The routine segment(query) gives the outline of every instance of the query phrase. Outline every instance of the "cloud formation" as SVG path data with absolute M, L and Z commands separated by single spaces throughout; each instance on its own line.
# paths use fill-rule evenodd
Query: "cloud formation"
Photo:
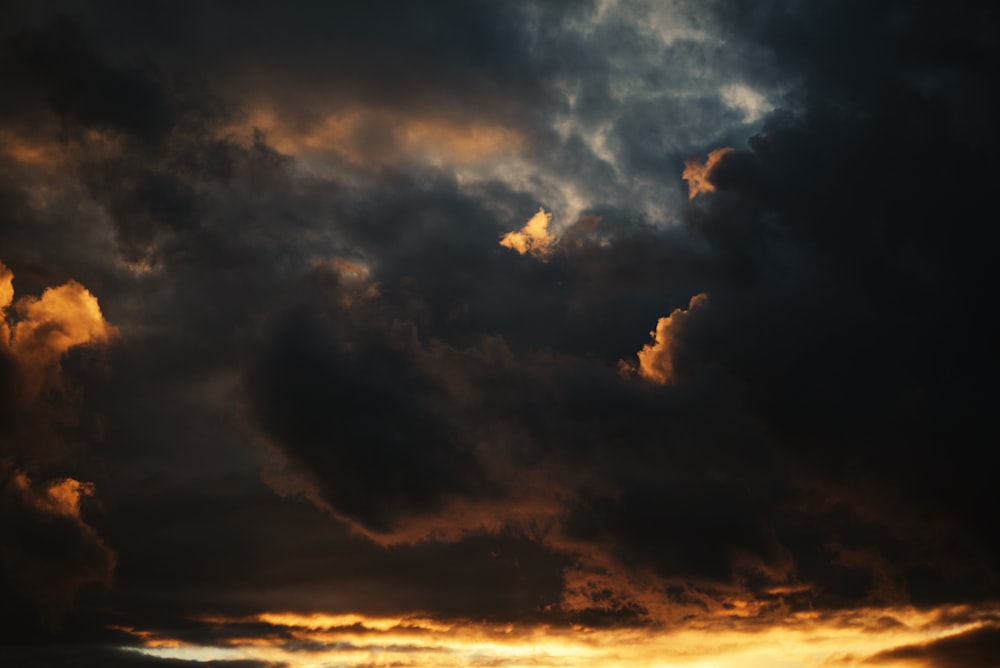
M 708 295 L 701 293 L 691 298 L 687 309 L 677 308 L 666 317 L 659 319 L 655 330 L 650 332 L 653 341 L 642 348 L 638 353 L 638 367 L 634 369 L 640 376 L 656 383 L 663 384 L 671 382 L 674 378 L 674 366 L 673 361 L 675 342 L 687 319 L 696 308 L 703 308 L 708 300 Z M 627 363 L 624 368 L 631 369 Z
M 544 258 L 550 253 L 555 241 L 555 236 L 549 232 L 548 227 L 553 215 L 540 208 L 538 212 L 530 218 L 520 230 L 509 232 L 502 237 L 500 241 L 501 246 L 517 251 L 521 255 L 529 254 Z
M 68 423 L 59 393 L 67 390 L 61 376 L 61 360 L 73 347 L 108 342 L 117 331 L 104 320 L 95 297 L 76 281 L 45 290 L 39 298 L 27 296 L 14 301 L 13 272 L 0 263 L 0 380 L 3 389 L 4 419 L 0 425 L 0 515 L 5 521 L 0 543 L 0 580 L 8 596 L 0 608 L 0 617 L 15 630 L 39 624 L 52 628 L 58 627 L 58 615 L 71 605 L 74 594 L 87 584 L 109 585 L 117 557 L 81 514 L 81 499 L 94 494 L 94 485 L 70 477 L 50 478 L 41 484 L 22 467 L 44 470 L 65 463 L 67 447 L 58 431 Z
M 296 665 L 310 659 L 349 663 L 621 663 L 660 660 L 807 665 L 816 642 L 826 661 L 850 664 L 963 661 L 990 646 L 1000 589 L 994 472 L 983 464 L 982 444 L 997 441 L 992 388 L 997 332 L 985 306 L 995 301 L 997 89 L 996 9 L 987 3 L 868 2 L 449 2 L 431 9 L 409 3 L 216 5 L 5 2 L 0 10 L 0 211 L 0 476 L 3 554 L 0 662 L 25 665 L 172 665 L 212 658 L 221 665 Z

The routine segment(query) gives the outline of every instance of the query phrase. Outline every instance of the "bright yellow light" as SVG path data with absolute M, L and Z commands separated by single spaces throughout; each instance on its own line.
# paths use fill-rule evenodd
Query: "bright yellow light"
M 606 630 L 435 622 L 425 617 L 372 617 L 359 614 L 330 615 L 283 613 L 267 613 L 248 619 L 204 619 L 218 625 L 251 621 L 266 622 L 284 631 L 265 638 L 230 639 L 216 646 L 184 645 L 148 632 L 131 631 L 145 647 L 137 651 L 156 657 L 189 660 L 260 660 L 286 663 L 291 668 L 332 665 L 345 666 L 380 665 L 447 667 L 483 665 L 508 667 L 571 666 L 602 668 L 644 666 L 676 666 L 680 668 L 807 668 L 831 665 L 862 666 L 873 656 L 894 648 L 935 640 L 983 627 L 999 609 L 975 610 L 952 607 L 921 611 L 913 608 L 864 609 L 840 612 L 795 614 L 769 625 L 760 620 L 744 623 L 737 619 L 716 619 L 696 628 L 624 629 Z M 296 639 L 295 647 L 285 646 L 284 633 Z M 303 640 L 318 649 L 303 650 Z M 908 665 L 879 662 L 883 666 Z

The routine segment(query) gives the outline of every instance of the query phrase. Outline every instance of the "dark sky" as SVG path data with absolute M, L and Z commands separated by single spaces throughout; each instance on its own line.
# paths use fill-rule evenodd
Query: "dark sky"
M 976 668 L 1000 665 L 1000 502 L 994 456 L 998 444 L 996 270 L 1000 215 L 1000 9 L 994 2 L 710 0 L 351 2 L 0 2 L 0 664 L 26 667 L 599 666 L 858 666 Z

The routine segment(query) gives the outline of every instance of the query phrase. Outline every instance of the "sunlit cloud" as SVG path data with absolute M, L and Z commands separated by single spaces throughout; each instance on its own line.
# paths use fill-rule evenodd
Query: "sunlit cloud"
M 82 496 L 92 496 L 94 492 L 94 486 L 90 483 L 81 482 L 72 478 L 50 481 L 41 493 L 34 491 L 31 481 L 24 472 L 16 472 L 12 477 L 12 484 L 21 491 L 28 504 L 38 510 L 54 515 L 60 515 L 80 519 L 80 501 Z
M 692 668 L 721 668 L 730 666 L 803 668 L 830 665 L 860 666 L 878 656 L 881 665 L 910 666 L 909 662 L 887 663 L 880 658 L 896 648 L 948 638 L 991 627 L 991 613 L 953 606 L 927 610 L 902 607 L 796 613 L 776 622 L 749 624 L 726 618 L 667 627 L 596 629 L 577 626 L 540 626 L 459 621 L 444 623 L 418 617 L 373 617 L 357 614 L 327 615 L 302 615 L 291 613 L 266 613 L 247 618 L 214 617 L 198 620 L 215 628 L 222 639 L 217 644 L 197 644 L 159 634 L 129 629 L 139 646 L 132 650 L 154 657 L 188 660 L 253 660 L 285 663 L 291 668 L 308 668 L 331 665 L 358 667 L 371 664 L 409 666 L 591 666 L 595 667 L 668 665 Z M 268 625 L 270 632 L 261 634 L 261 623 Z
M 3 343 L 8 343 L 10 336 L 9 327 L 6 321 L 6 311 L 13 301 L 14 295 L 13 280 L 14 276 L 12 271 L 0 262 L 0 333 Z
M 19 358 L 41 366 L 51 363 L 71 348 L 82 344 L 108 341 L 114 334 L 116 330 L 104 320 L 96 297 L 80 284 L 72 280 L 61 286 L 46 289 L 40 298 L 25 297 L 14 306 L 20 318 L 12 329 L 11 348 Z
M 704 164 L 700 163 L 697 158 L 692 158 L 686 161 L 682 176 L 688 184 L 689 194 L 689 199 L 693 199 L 699 195 L 715 192 L 715 187 L 711 182 L 710 177 L 712 171 L 722 158 L 733 150 L 732 148 L 719 148 L 710 152 Z
M 26 296 L 14 302 L 13 273 L 0 262 L 0 333 L 2 337 L 0 344 L 7 348 L 24 369 L 28 384 L 26 393 L 32 397 L 44 384 L 44 374 L 51 369 L 58 369 L 60 358 L 73 347 L 90 344 L 106 343 L 118 334 L 118 330 L 104 319 L 97 298 L 81 284 L 73 280 L 54 288 L 47 288 L 40 297 Z M 8 309 L 14 312 L 13 324 L 8 323 Z
M 541 208 L 520 230 L 510 232 L 503 236 L 500 241 L 501 246 L 512 249 L 523 255 L 529 254 L 539 257 L 546 257 L 551 251 L 556 239 L 555 235 L 549 232 L 548 228 L 552 215 Z
M 669 315 L 658 320 L 656 329 L 649 333 L 653 340 L 638 352 L 638 366 L 628 362 L 622 362 L 622 369 L 627 372 L 633 372 L 646 379 L 659 384 L 670 383 L 674 378 L 674 347 L 677 333 L 695 308 L 702 308 L 709 298 L 704 292 L 692 297 L 687 309 L 677 308 Z
M 409 116 L 400 113 L 373 109 L 350 109 L 327 114 L 317 121 L 305 123 L 290 121 L 271 109 L 259 108 L 250 113 L 243 124 L 227 128 L 227 133 L 246 134 L 253 129 L 262 132 L 268 144 L 280 152 L 301 159 L 308 165 L 322 163 L 325 157 L 337 158 L 362 167 L 396 163 L 408 160 L 453 163 L 475 163 L 506 153 L 517 153 L 525 147 L 524 137 L 516 129 L 483 121 Z

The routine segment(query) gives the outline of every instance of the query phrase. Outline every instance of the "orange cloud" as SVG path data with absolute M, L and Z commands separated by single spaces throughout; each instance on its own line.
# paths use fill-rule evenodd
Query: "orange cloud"
M 715 187 L 710 180 L 711 172 L 724 156 L 735 149 L 729 148 L 719 148 L 710 152 L 704 164 L 700 164 L 697 158 L 692 158 L 685 161 L 685 167 L 681 177 L 688 183 L 689 193 L 689 199 L 694 199 L 697 195 L 715 192 Z
M 556 238 L 547 229 L 552 217 L 552 213 L 547 213 L 542 208 L 518 231 L 512 231 L 503 236 L 499 245 L 515 250 L 522 255 L 531 254 L 540 257 L 545 257 L 550 253 Z
M 631 372 L 637 372 L 640 376 L 659 384 L 666 384 L 674 379 L 673 357 L 676 334 L 695 308 L 703 307 L 709 297 L 703 292 L 692 297 L 687 309 L 677 308 L 669 316 L 659 319 L 655 330 L 650 332 L 653 341 L 642 348 L 638 353 L 638 367 L 624 362 L 622 368 Z
M 0 130 L 0 151 L 16 162 L 22 167 L 36 167 L 51 168 L 58 165 L 62 158 L 60 147 L 56 142 L 29 138 L 18 133 Z
M 12 476 L 12 485 L 19 490 L 29 505 L 37 510 L 53 515 L 58 515 L 80 519 L 80 500 L 82 496 L 92 496 L 94 492 L 94 487 L 92 483 L 84 483 L 71 478 L 49 482 L 42 493 L 35 492 L 32 488 L 30 479 L 25 473 L 18 471 Z
M 0 262 L 0 343 L 10 351 L 27 373 L 28 381 L 27 395 L 34 396 L 44 383 L 44 371 L 58 367 L 62 355 L 72 348 L 80 345 L 109 342 L 117 333 L 117 329 L 105 320 L 95 296 L 73 279 L 58 287 L 45 289 L 40 298 L 26 296 L 14 303 L 13 273 Z M 7 320 L 7 310 L 12 305 L 17 318 L 11 327 Z
M 891 650 L 990 628 L 990 617 L 998 612 L 995 606 L 985 606 L 979 612 L 961 611 L 962 621 L 956 622 L 953 608 L 922 610 L 909 607 L 865 608 L 841 611 L 793 613 L 780 620 L 757 624 L 738 619 L 717 618 L 706 624 L 692 619 L 683 624 L 634 628 L 595 629 L 582 627 L 480 623 L 460 620 L 444 623 L 417 617 L 369 617 L 361 614 L 301 615 L 290 613 L 267 613 L 249 618 L 218 618 L 198 620 L 216 627 L 238 626 L 253 622 L 269 624 L 284 633 L 241 637 L 225 634 L 216 645 L 196 645 L 168 639 L 147 631 L 128 629 L 143 646 L 137 651 L 154 657 L 187 660 L 222 660 L 271 661 L 294 668 L 333 664 L 351 667 L 378 665 L 419 666 L 459 666 L 480 665 L 518 667 L 539 666 L 622 667 L 661 665 L 695 668 L 721 668 L 725 666 L 803 668 L 828 665 L 865 666 L 875 657 L 881 660 Z
M 329 114 L 316 122 L 304 125 L 287 122 L 271 109 L 259 108 L 252 112 L 245 124 L 227 130 L 243 135 L 253 128 L 265 133 L 268 143 L 284 154 L 299 157 L 332 155 L 358 165 L 393 163 L 415 156 L 425 159 L 467 163 L 480 161 L 500 153 L 521 151 L 525 144 L 524 137 L 511 127 L 477 121 L 466 121 L 427 117 L 414 117 L 372 109 L 351 109 Z
M 10 342 L 10 346 L 19 359 L 41 366 L 51 364 L 72 347 L 89 343 L 108 341 L 118 331 L 104 320 L 96 297 L 80 284 L 72 280 L 61 286 L 46 289 L 40 298 L 25 297 L 16 304 L 15 309 L 22 319 L 14 325 Z
M 11 305 L 14 296 L 13 281 L 14 274 L 4 265 L 0 262 L 0 342 L 7 343 L 10 339 L 10 332 L 9 327 L 6 321 L 6 310 Z

